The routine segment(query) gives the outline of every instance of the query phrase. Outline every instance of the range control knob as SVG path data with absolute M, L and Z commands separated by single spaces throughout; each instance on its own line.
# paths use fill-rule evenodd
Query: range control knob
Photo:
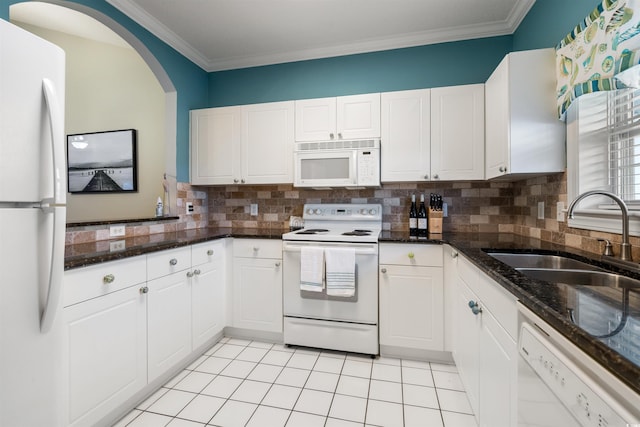
M 306 212 L 308 214 L 313 214 L 313 209 L 309 208 L 308 208 Z
M 322 211 L 320 210 L 322 209 L 317 208 L 319 209 L 315 209 L 314 213 L 318 215 L 320 215 Z
M 368 209 L 365 208 L 361 209 L 360 213 L 363 215 L 366 215 L 367 214 L 367 210 Z
M 377 211 L 375 210 L 377 209 L 370 209 L 369 212 L 370 215 L 375 215 Z

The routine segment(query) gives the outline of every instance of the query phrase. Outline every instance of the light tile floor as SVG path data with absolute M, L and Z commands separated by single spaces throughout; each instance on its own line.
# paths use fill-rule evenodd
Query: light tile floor
M 374 359 L 367 356 L 278 345 L 225 337 L 202 356 L 117 423 L 116 427 L 191 427 L 212 426 L 233 427 L 237 426 L 258 427 L 334 427 L 379 426 L 459 427 L 476 426 L 468 400 L 455 366 L 382 357 Z

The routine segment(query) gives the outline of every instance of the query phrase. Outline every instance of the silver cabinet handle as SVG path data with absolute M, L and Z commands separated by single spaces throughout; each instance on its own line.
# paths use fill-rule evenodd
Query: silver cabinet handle
M 256 252 L 261 248 L 258 247 L 253 247 L 253 251 Z
M 244 184 L 245 183 L 245 179 L 243 179 L 245 178 L 241 179 L 241 183 Z
M 214 251 L 210 249 L 208 251 L 207 249 L 207 254 L 208 256 L 212 256 L 214 253 Z
M 276 262 L 275 265 L 276 267 L 280 267 L 281 263 L 280 262 Z
M 173 258 L 169 261 L 169 262 L 171 266 L 173 266 L 177 265 L 178 261 L 177 259 Z
M 338 139 L 342 139 L 343 137 L 341 133 L 338 133 Z
M 201 274 L 201 270 L 197 269 L 195 269 L 193 273 L 195 275 L 199 275 Z
M 334 134 L 332 133 L 329 134 L 331 140 L 335 139 L 334 138 Z
M 474 315 L 478 315 L 478 314 L 482 313 L 482 309 L 479 305 L 477 301 L 470 300 L 468 303 L 468 304 Z
M 506 171 L 507 173 L 507 168 L 502 166 L 500 167 L 499 168 L 499 172 L 505 173 Z
M 387 269 L 386 268 L 382 268 L 381 271 L 381 273 L 387 273 Z
M 234 183 L 238 183 L 239 181 L 236 177 L 233 181 Z
M 457 258 L 459 254 L 457 251 L 452 251 L 451 253 L 451 257 L 453 258 Z
M 424 177 L 424 179 L 429 179 L 429 175 L 427 174 L 425 174 Z
M 149 291 L 147 286 L 144 286 L 139 289 L 140 294 L 145 294 L 149 292 L 147 291 Z
M 194 274 L 195 273 L 193 273 L 190 271 L 189 270 L 186 274 L 186 275 L 188 278 L 192 278 Z
M 105 284 L 109 284 L 114 282 L 115 278 L 116 277 L 112 274 L 108 274 L 103 277 L 103 283 Z
M 439 175 L 438 174 L 434 174 L 433 177 L 433 179 L 437 179 L 435 180 L 439 179 Z

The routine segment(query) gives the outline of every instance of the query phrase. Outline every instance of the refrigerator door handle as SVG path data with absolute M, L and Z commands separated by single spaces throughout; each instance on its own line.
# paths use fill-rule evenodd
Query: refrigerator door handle
M 59 244 L 61 238 L 64 242 L 65 227 L 66 223 L 66 207 L 50 207 L 48 208 L 43 208 L 43 211 L 53 215 L 53 230 L 51 243 L 52 247 L 50 262 L 48 269 L 48 292 L 46 298 L 46 302 L 43 309 L 40 321 L 40 327 L 41 333 L 46 333 L 50 330 L 54 320 L 62 293 L 63 279 L 62 269 L 61 267 L 64 263 L 64 244 Z
M 65 158 L 65 153 L 63 137 L 65 131 L 62 127 L 64 123 L 63 113 L 60 108 L 59 99 L 56 92 L 55 87 L 51 80 L 44 78 L 42 82 L 43 86 L 44 95 L 47 107 L 47 112 L 49 117 L 52 149 L 53 175 L 53 179 L 54 191 L 52 204 L 59 205 L 65 204 L 66 200 L 66 181 Z

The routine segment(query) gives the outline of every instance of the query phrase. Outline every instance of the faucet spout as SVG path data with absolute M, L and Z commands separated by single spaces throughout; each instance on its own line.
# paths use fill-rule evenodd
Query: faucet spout
M 628 261 L 632 261 L 631 246 L 629 243 L 629 211 L 627 206 L 621 198 L 615 194 L 604 191 L 595 190 L 593 191 L 588 191 L 577 196 L 570 204 L 568 208 L 568 218 L 573 219 L 573 211 L 578 203 L 585 198 L 594 195 L 599 195 L 609 197 L 619 205 L 622 213 L 622 235 L 621 252 L 620 256 L 622 260 Z

